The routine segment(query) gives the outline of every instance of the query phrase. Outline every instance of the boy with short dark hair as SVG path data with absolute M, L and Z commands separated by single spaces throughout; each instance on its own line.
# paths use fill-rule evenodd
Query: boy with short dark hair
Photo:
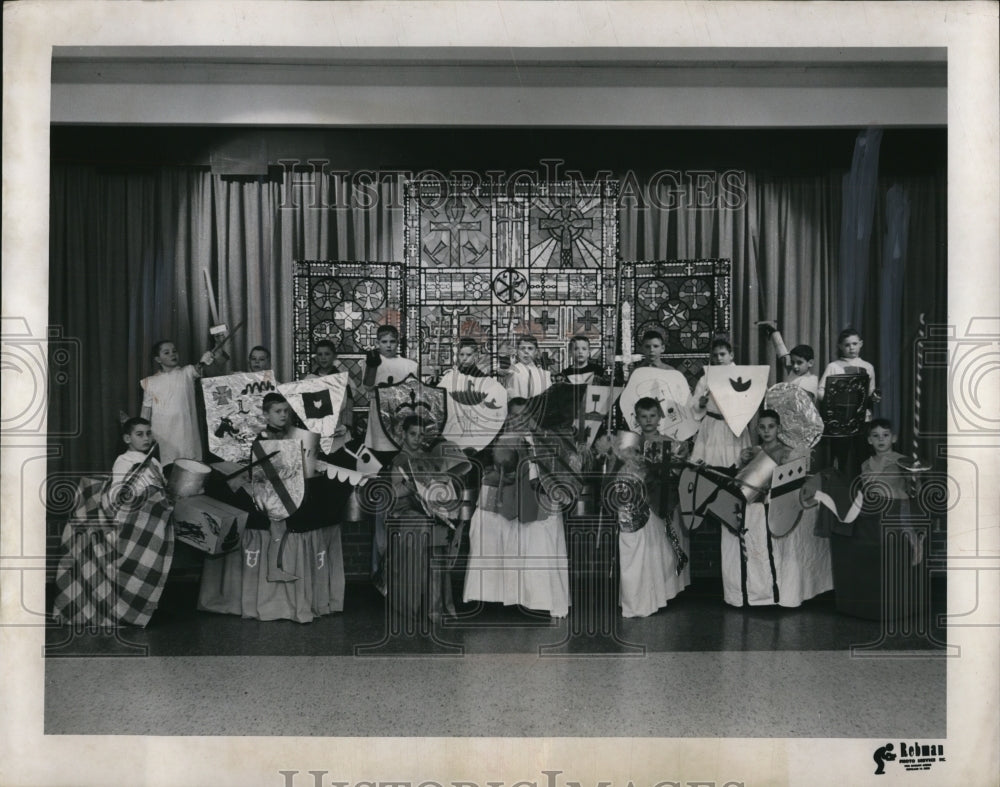
M 132 417 L 121 424 L 121 438 L 128 449 L 116 458 L 112 470 L 112 484 L 119 487 L 126 483 L 130 488 L 128 494 L 134 499 L 138 499 L 149 487 L 164 489 L 166 484 L 160 462 L 154 457 L 148 455 L 155 442 L 150 421 L 141 417 Z
M 812 372 L 815 356 L 813 348 L 806 344 L 798 344 L 789 351 L 785 344 L 775 321 L 763 321 L 758 323 L 769 336 L 770 340 L 773 345 L 780 364 L 784 367 L 786 374 L 786 382 L 793 383 L 809 393 L 815 402 L 818 397 L 818 377 Z
M 528 333 L 517 336 L 516 343 L 516 350 L 517 360 L 512 366 L 508 377 L 505 383 L 509 398 L 531 398 L 542 393 L 550 387 L 552 383 L 551 373 L 538 365 L 539 344 L 536 338 Z
M 287 437 L 290 424 L 291 412 L 290 406 L 284 396 L 278 393 L 271 392 L 266 394 L 262 402 L 262 409 L 265 419 L 265 429 L 260 434 L 260 438 L 268 440 L 284 439 Z
M 638 362 L 634 368 L 640 368 L 649 367 L 670 370 L 675 369 L 661 359 L 666 346 L 665 339 L 659 331 L 649 330 L 642 334 L 640 341 L 640 350 L 643 356 L 643 360 Z
M 369 350 L 362 364 L 362 375 L 363 385 L 369 389 L 369 411 L 365 445 L 374 451 L 383 465 L 387 465 L 397 449 L 382 427 L 378 414 L 373 388 L 388 386 L 399 382 L 418 371 L 418 365 L 414 360 L 398 355 L 399 330 L 391 324 L 382 324 L 377 330 L 376 338 L 377 347 Z
M 874 403 L 878 402 L 880 398 L 876 390 L 875 371 L 873 365 L 860 357 L 860 352 L 863 346 L 863 341 L 858 331 L 852 328 L 848 328 L 841 331 L 838 337 L 839 358 L 829 363 L 825 369 L 818 383 L 818 399 L 823 400 L 825 393 L 825 385 L 827 377 L 831 375 L 839 375 L 863 372 L 867 373 L 869 379 L 868 392 L 870 400 Z M 869 410 L 866 420 L 871 420 L 871 414 Z
M 605 369 L 591 356 L 591 346 L 590 339 L 585 335 L 577 334 L 568 342 L 569 365 L 561 371 L 561 375 L 572 384 L 579 384 L 596 383 L 595 378 L 603 378 Z
M 477 340 L 471 337 L 462 337 L 459 341 L 457 350 L 456 369 L 457 373 L 475 377 L 483 377 L 487 375 L 479 368 L 478 363 L 480 352 L 480 346 Z

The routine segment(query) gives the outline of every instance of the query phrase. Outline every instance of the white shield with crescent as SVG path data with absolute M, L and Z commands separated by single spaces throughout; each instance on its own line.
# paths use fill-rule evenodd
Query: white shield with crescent
M 808 477 L 808 458 L 799 458 L 779 466 L 773 470 L 767 508 L 767 526 L 772 535 L 778 537 L 786 535 L 798 524 L 803 508 L 800 492 Z
M 302 448 L 298 440 L 262 440 L 254 444 L 252 455 L 252 495 L 255 505 L 272 520 L 284 520 L 293 514 L 303 502 L 305 491 L 305 481 Z
M 447 417 L 441 435 L 450 442 L 463 448 L 470 447 L 478 450 L 486 447 L 500 431 L 506 419 L 508 394 L 505 387 L 492 377 L 479 377 L 462 374 L 454 370 L 449 370 L 437 385 L 444 389 L 448 398 Z
M 720 365 L 706 367 L 705 371 L 708 388 L 725 421 L 735 435 L 740 435 L 756 412 L 765 395 L 770 366 L 752 366 Z
M 660 433 L 676 440 L 686 440 L 698 431 L 698 422 L 693 418 L 688 404 L 691 394 L 687 379 L 680 371 L 641 366 L 632 373 L 619 399 L 620 408 L 628 426 L 634 431 L 640 431 L 634 411 L 635 404 L 639 399 L 648 397 L 658 400 L 663 414 L 659 428 Z

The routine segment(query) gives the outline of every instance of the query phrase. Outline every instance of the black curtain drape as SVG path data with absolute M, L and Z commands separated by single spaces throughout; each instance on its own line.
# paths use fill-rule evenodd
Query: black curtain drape
M 51 174 L 50 321 L 81 342 L 80 398 L 72 400 L 54 390 L 48 405 L 51 432 L 80 421 L 81 435 L 61 440 L 61 453 L 51 464 L 69 472 L 107 471 L 116 452 L 119 410 L 137 414 L 141 400 L 138 381 L 153 372 L 149 349 L 160 338 L 174 339 L 184 362 L 193 362 L 209 344 L 210 313 L 202 270 L 207 270 L 217 295 L 221 319 L 231 326 L 243 323 L 230 348 L 232 370 L 244 369 L 247 352 L 255 343 L 270 346 L 278 379 L 292 379 L 292 264 L 298 259 L 401 261 L 403 256 L 402 182 L 397 178 L 361 188 L 342 176 L 321 172 L 284 172 L 280 178 L 227 178 L 193 166 L 125 172 L 78 164 L 53 163 Z M 620 254 L 625 261 L 728 256 L 733 261 L 733 338 L 738 363 L 775 363 L 755 323 L 776 317 L 788 344 L 806 343 L 815 347 L 817 374 L 835 354 L 839 286 L 845 274 L 840 253 L 843 172 L 807 177 L 776 176 L 760 172 L 728 172 L 729 195 L 708 207 L 681 207 L 701 204 L 696 185 L 649 185 L 660 199 L 623 203 L 620 209 Z M 945 322 L 947 298 L 945 180 L 943 174 L 878 180 L 868 266 L 861 291 L 866 300 L 860 327 L 866 343 L 862 355 L 875 364 L 882 385 L 891 379 L 885 413 L 898 424 L 904 454 L 909 441 L 913 383 L 913 342 L 922 311 L 930 322 Z M 946 396 L 943 382 L 925 381 L 922 414 L 943 428 Z M 903 255 L 893 260 L 894 239 L 903 239 Z M 907 220 L 901 223 L 900 201 L 908 206 Z M 898 302 L 887 302 L 887 292 L 898 292 Z

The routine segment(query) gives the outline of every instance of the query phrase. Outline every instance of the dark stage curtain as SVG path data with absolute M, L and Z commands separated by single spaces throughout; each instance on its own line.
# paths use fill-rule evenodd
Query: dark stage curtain
M 221 177 L 201 168 L 166 168 L 131 173 L 54 162 L 51 175 L 50 321 L 81 342 L 83 365 L 79 400 L 53 395 L 48 413 L 53 433 L 79 420 L 81 434 L 61 441 L 62 453 L 51 464 L 72 472 L 107 470 L 116 451 L 118 412 L 137 413 L 142 400 L 138 380 L 154 372 L 148 352 L 157 339 L 174 338 L 184 363 L 194 361 L 208 345 L 211 319 L 201 270 L 207 269 L 216 290 L 222 321 L 244 325 L 232 341 L 230 370 L 244 369 L 247 352 L 255 343 L 270 346 L 278 379 L 292 379 L 292 267 L 294 260 L 397 261 L 403 257 L 402 182 L 395 180 L 363 188 L 322 172 L 284 173 L 282 179 Z M 892 376 L 886 414 L 899 424 L 904 453 L 910 437 L 913 379 L 912 345 L 921 311 L 930 323 L 945 321 L 947 272 L 943 175 L 877 181 L 867 270 L 845 270 L 840 248 L 843 202 L 842 171 L 822 176 L 790 177 L 756 173 L 728 173 L 728 192 L 704 207 L 670 207 L 706 204 L 699 185 L 656 184 L 659 200 L 625 200 L 620 210 L 620 247 L 623 260 L 729 257 L 733 264 L 733 338 L 738 363 L 774 364 L 773 354 L 754 323 L 776 317 L 789 346 L 803 342 L 815 347 L 817 375 L 835 354 L 843 277 L 863 277 L 860 329 L 865 339 L 863 356 L 875 364 L 883 383 Z M 944 377 L 925 380 L 922 415 L 945 423 Z M 899 201 L 909 204 L 909 221 L 902 222 Z M 885 305 L 889 293 L 899 301 Z
M 213 367 L 212 374 L 245 369 L 249 348 L 260 343 L 271 348 L 274 371 L 280 380 L 293 379 L 291 354 L 293 319 L 290 285 L 294 260 L 311 259 L 371 262 L 402 259 L 403 223 L 401 184 L 398 180 L 356 189 L 342 177 L 316 172 L 285 172 L 283 179 L 227 178 L 197 168 L 166 168 L 149 172 L 108 171 L 90 166 L 54 164 L 51 172 L 50 322 L 81 343 L 80 398 L 52 397 L 49 404 L 50 432 L 59 433 L 80 422 L 81 435 L 57 441 L 62 450 L 49 466 L 72 472 L 107 471 L 118 451 L 119 411 L 138 415 L 142 398 L 139 380 L 155 372 L 149 352 L 158 339 L 174 339 L 183 363 L 193 363 L 210 345 L 209 328 L 212 322 L 202 269 L 207 269 L 215 290 L 221 319 L 232 328 L 243 323 L 227 349 L 232 361 Z

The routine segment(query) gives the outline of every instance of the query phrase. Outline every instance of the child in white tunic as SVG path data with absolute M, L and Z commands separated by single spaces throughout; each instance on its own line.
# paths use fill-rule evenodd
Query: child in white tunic
M 374 389 L 400 382 L 410 375 L 418 372 L 418 364 L 413 360 L 398 355 L 399 333 L 395 325 L 383 324 L 377 329 L 376 338 L 377 348 L 370 350 L 362 364 L 362 387 L 366 390 L 369 400 L 369 407 L 365 443 L 384 467 L 388 467 L 398 450 L 383 428 L 381 423 Z M 384 587 L 385 578 L 382 569 L 387 547 L 386 511 L 379 511 L 375 513 L 371 567 L 372 576 L 380 590 Z
M 697 383 L 690 402 L 691 409 L 695 418 L 701 422 L 691 455 L 691 460 L 696 462 L 701 461 L 710 466 L 727 468 L 739 464 L 741 452 L 752 445 L 748 431 L 745 427 L 739 436 L 735 435 L 726 422 L 708 388 L 707 376 L 703 373 Z M 726 339 L 716 339 L 711 346 L 711 365 L 730 365 L 734 363 L 732 346 Z
M 160 451 L 160 461 L 163 466 L 171 465 L 178 458 L 201 460 L 203 455 L 196 408 L 194 381 L 201 377 L 203 367 L 211 365 L 215 358 L 211 351 L 205 352 L 197 365 L 180 366 L 178 354 L 174 342 L 163 340 L 153 345 L 152 358 L 159 368 L 157 373 L 140 381 L 144 393 L 141 414 L 143 418 L 149 420 Z
M 687 540 L 672 521 L 676 507 L 665 503 L 671 496 L 663 494 L 663 485 L 671 483 L 668 467 L 671 454 L 680 451 L 682 445 L 660 435 L 658 431 L 662 413 L 658 400 L 642 397 L 635 405 L 635 415 L 642 431 L 637 444 L 630 444 L 635 433 L 619 433 L 615 449 L 618 465 L 618 480 L 643 482 L 647 500 L 633 512 L 633 521 L 619 519 L 620 605 L 623 617 L 643 617 L 653 614 L 690 584 L 690 571 L 687 555 Z M 640 521 L 647 516 L 645 526 Z
M 539 346 L 536 337 L 526 334 L 517 337 L 516 348 L 517 360 L 513 365 L 505 383 L 508 393 L 508 399 L 519 398 L 529 399 L 542 393 L 552 385 L 551 373 L 538 365 Z

